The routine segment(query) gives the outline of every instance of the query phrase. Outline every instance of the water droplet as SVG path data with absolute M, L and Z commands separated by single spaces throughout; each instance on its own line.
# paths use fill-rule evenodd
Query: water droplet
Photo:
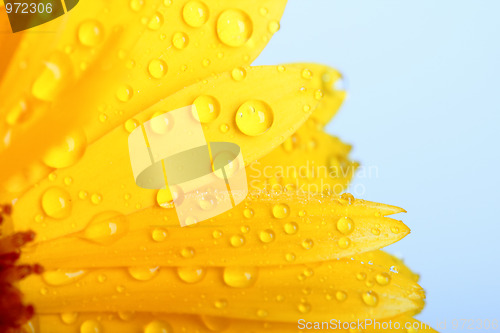
M 257 136 L 266 132 L 273 124 L 273 112 L 269 105 L 261 101 L 255 100 L 250 100 L 241 105 L 236 113 L 236 124 L 240 131 L 245 134 L 251 136 Z
M 96 205 L 100 204 L 102 200 L 102 196 L 99 194 L 95 193 L 93 194 L 92 194 L 91 198 L 91 202 Z
M 151 61 L 150 62 L 148 66 L 148 70 L 150 74 L 153 78 L 159 79 L 161 78 L 167 73 L 168 69 L 167 65 L 164 60 L 159 59 L 155 59 Z
M 236 288 L 247 288 L 252 286 L 255 282 L 257 278 L 258 273 L 258 269 L 255 267 L 224 267 L 223 277 L 224 281 L 228 286 Z
M 142 8 L 144 4 L 144 0 L 131 0 L 130 2 L 130 6 L 132 10 L 137 12 Z
M 295 222 L 287 222 L 284 226 L 284 230 L 287 234 L 292 235 L 297 233 L 298 229 L 298 224 Z
M 46 190 L 42 196 L 41 202 L 43 211 L 50 217 L 58 219 L 62 219 L 68 217 L 71 212 L 71 198 L 68 192 L 60 188 L 53 187 Z
M 71 62 L 66 54 L 60 53 L 54 53 L 49 59 L 43 63 L 43 68 L 40 74 L 33 83 L 31 93 L 38 99 L 46 101 L 52 101 L 57 95 L 66 85 L 68 81 L 73 75 Z
M 272 20 L 274 21 L 270 21 L 268 25 L 268 30 L 269 32 L 274 34 L 275 33 L 280 29 L 280 25 L 278 21 Z
M 380 229 L 376 228 L 372 228 L 374 229 L 371 229 L 371 231 L 373 235 L 378 235 L 376 236 L 380 235 Z
M 168 234 L 166 230 L 162 228 L 155 228 L 152 232 L 152 239 L 157 242 L 161 242 L 165 240 Z
M 313 240 L 309 239 L 305 239 L 302 243 L 302 247 L 307 250 L 309 250 L 313 247 L 314 243 Z
M 362 272 L 358 273 L 356 275 L 357 280 L 361 281 L 365 279 L 366 279 L 367 276 L 366 273 Z
M 99 274 L 97 277 L 98 282 L 102 283 L 106 281 L 107 277 L 107 276 L 103 274 Z
M 339 201 L 343 204 L 347 204 L 350 205 L 354 203 L 355 199 L 353 195 L 349 193 L 343 193 L 340 197 Z
M 65 313 L 61 313 L 60 316 L 62 322 L 68 325 L 73 324 L 75 323 L 78 317 L 78 313 L 74 312 L 63 312 Z
M 219 299 L 214 302 L 214 306 L 218 309 L 223 309 L 227 307 L 227 303 L 228 304 L 226 299 Z
M 345 292 L 341 291 L 337 291 L 335 294 L 335 298 L 340 302 L 345 301 L 347 298 L 347 294 Z
M 99 22 L 94 20 L 90 20 L 83 23 L 79 26 L 78 31 L 78 39 L 81 44 L 85 46 L 92 47 L 96 46 L 102 41 L 103 37 L 103 26 Z
M 296 257 L 294 253 L 287 253 L 285 256 L 286 261 L 291 262 L 295 261 Z
M 7 124 L 12 126 L 26 120 L 30 114 L 27 102 L 23 100 L 21 100 L 13 106 L 11 110 L 7 113 L 5 120 L 6 120 Z
M 253 31 L 253 25 L 249 16 L 243 11 L 236 9 L 227 9 L 220 14 L 217 21 L 217 34 L 221 42 L 229 46 L 238 47 L 246 43 L 251 36 Z
M 195 253 L 195 252 L 194 248 L 190 247 L 186 247 L 182 249 L 180 253 L 183 258 L 190 258 L 194 257 Z
M 391 266 L 390 269 L 391 272 L 395 273 L 399 273 L 399 270 L 397 266 Z
M 212 236 L 214 239 L 218 239 L 222 237 L 223 233 L 219 230 L 214 230 L 212 234 Z
M 168 187 L 164 189 L 160 189 L 157 193 L 156 199 L 159 206 L 163 208 L 173 208 L 174 206 L 174 199 L 177 199 L 178 193 L 175 189 L 173 195 L 170 187 Z
M 231 73 L 232 78 L 236 81 L 242 81 L 246 76 L 246 70 L 242 67 L 236 67 L 238 68 L 234 68 Z
M 126 85 L 119 87 L 116 92 L 116 96 L 119 101 L 123 102 L 127 102 L 131 99 L 133 95 L 133 91 L 131 87 L 127 85 Z
M 187 34 L 182 32 L 177 32 L 173 35 L 172 39 L 172 43 L 176 49 L 184 49 L 189 43 L 189 38 Z
M 254 216 L 254 212 L 253 209 L 249 208 L 245 208 L 243 212 L 244 217 L 248 219 L 250 219 Z
M 73 183 L 73 179 L 72 178 L 67 176 L 67 177 L 64 178 L 64 181 L 65 185 L 69 186 Z
M 141 281 L 147 281 L 153 279 L 159 271 L 159 267 L 157 266 L 155 267 L 129 267 L 128 269 L 128 273 L 135 279 Z
M 373 291 L 368 291 L 363 293 L 362 294 L 362 299 L 365 304 L 369 306 L 373 307 L 377 305 L 379 300 L 378 299 L 378 295 Z
M 87 320 L 83 322 L 80 327 L 80 333 L 102 333 L 103 331 L 102 325 L 97 321 L 95 320 Z
M 261 7 L 259 10 L 259 11 L 262 16 L 266 16 L 268 13 L 268 9 L 264 7 Z
M 267 311 L 263 309 L 258 309 L 256 313 L 257 317 L 262 318 L 264 318 L 268 316 L 268 312 Z
M 230 319 L 223 317 L 215 316 L 201 315 L 200 317 L 203 323 L 209 331 L 220 332 L 225 330 L 229 327 L 230 323 Z
M 260 232 L 259 239 L 264 243 L 269 243 L 273 241 L 275 237 L 274 231 L 270 229 L 266 229 L 266 230 Z
M 288 217 L 290 214 L 290 209 L 288 205 L 286 204 L 275 204 L 272 209 L 273 216 L 278 219 L 282 219 Z
M 341 217 L 337 222 L 336 226 L 338 231 L 343 234 L 345 235 L 349 234 L 353 231 L 354 227 L 354 223 L 353 220 L 348 217 Z
M 309 313 L 311 310 L 311 305 L 308 303 L 306 302 L 298 304 L 298 308 L 299 312 L 304 313 L 302 314 Z
M 126 321 L 130 321 L 134 316 L 134 312 L 130 312 L 120 311 L 118 312 L 118 316 L 121 320 Z
M 46 295 L 48 294 L 48 289 L 46 287 L 42 287 L 40 290 L 40 294 L 45 296 Z
M 139 126 L 139 122 L 136 120 L 132 118 L 130 119 L 128 119 L 124 124 L 125 130 L 130 133 L 136 128 Z
M 398 227 L 394 226 L 392 227 L 391 228 L 391 232 L 395 234 L 398 234 L 400 230 L 399 229 Z
M 308 112 L 312 109 L 311 108 L 310 106 L 306 104 L 306 105 L 303 106 L 303 110 L 304 112 Z
M 76 163 L 83 155 L 86 149 L 87 143 L 85 134 L 81 131 L 74 131 L 64 137 L 63 141 L 56 145 L 52 147 L 44 154 L 43 158 L 43 162 L 48 166 L 54 168 L 62 168 L 70 166 Z
M 183 13 L 182 11 L 183 18 L 186 23 L 187 24 L 192 27 L 200 27 L 208 20 L 209 14 L 209 10 L 207 6 L 203 3 L 199 1 L 188 1 L 183 8 Z
M 178 267 L 177 269 L 177 273 L 180 279 L 185 282 L 188 283 L 196 283 L 200 281 L 204 278 L 206 271 L 204 268 L 200 267 Z
M 85 239 L 96 243 L 105 245 L 113 243 L 125 235 L 129 229 L 129 225 L 128 221 L 124 215 L 120 213 L 112 211 L 106 211 L 98 214 L 94 216 L 87 227 L 82 231 L 82 237 Z
M 323 98 L 323 94 L 322 90 L 319 89 L 315 91 L 314 96 L 316 100 L 321 100 Z
M 227 133 L 229 129 L 229 126 L 226 124 L 221 124 L 220 127 L 220 131 L 223 133 Z
M 220 112 L 220 105 L 217 99 L 212 96 L 205 95 L 201 95 L 194 100 L 193 104 L 196 109 L 196 113 L 193 108 L 193 114 L 197 120 L 198 120 L 202 123 L 208 123 L 216 119 Z
M 388 273 L 382 272 L 384 273 L 378 273 L 375 278 L 376 281 L 379 285 L 384 286 L 389 284 L 391 279 L 390 275 Z
M 159 320 L 154 320 L 147 324 L 144 329 L 144 333 L 173 333 L 171 326 L 167 323 L 163 321 Z
M 243 236 L 239 235 L 233 235 L 230 239 L 230 244 L 234 247 L 240 247 L 244 245 L 245 243 L 245 239 Z
M 79 191 L 79 197 L 81 200 L 85 200 L 87 198 L 88 194 L 87 192 L 82 190 L 83 191 Z
M 414 326 L 415 325 L 415 321 L 410 327 L 406 329 L 407 333 L 417 333 L 419 332 L 419 328 Z M 421 325 L 417 323 L 416 325 Z
M 68 269 L 66 270 L 60 269 L 56 269 L 58 270 L 45 271 L 42 275 L 43 280 L 49 285 L 58 286 L 70 284 L 74 282 L 83 277 L 86 272 L 83 270 L 72 270 Z
M 148 23 L 148 28 L 151 30 L 155 31 L 159 29 L 160 29 L 163 24 L 164 18 L 163 20 L 163 16 L 161 13 L 157 12 L 151 18 Z
M 308 69 L 303 69 L 301 73 L 302 78 L 307 79 L 311 79 L 312 77 L 312 72 Z
M 338 241 L 338 246 L 343 249 L 344 249 L 348 248 L 351 242 L 349 238 L 345 237 L 341 237 Z

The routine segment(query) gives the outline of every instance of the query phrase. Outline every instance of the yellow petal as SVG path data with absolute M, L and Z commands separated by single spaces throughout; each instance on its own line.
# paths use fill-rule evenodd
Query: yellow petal
M 299 190 L 309 192 L 319 192 L 326 191 L 339 194 L 345 190 L 357 167 L 357 163 L 350 161 L 347 156 L 351 148 L 335 137 L 331 136 L 316 128 L 309 119 L 296 133 L 286 139 L 284 143 L 262 158 L 249 165 L 247 173 L 249 186 L 253 189 L 266 188 L 280 191 L 289 190 Z
M 212 266 L 237 265 L 243 262 L 248 265 L 275 265 L 314 262 L 345 257 L 386 246 L 401 239 L 409 233 L 409 229 L 400 221 L 389 218 L 384 215 L 402 212 L 400 208 L 358 200 L 341 198 L 334 195 L 294 192 L 281 194 L 269 193 L 250 193 L 247 199 L 237 207 L 212 219 L 181 229 L 174 210 L 157 207 L 142 210 L 126 217 L 117 213 L 105 218 L 97 216 L 87 229 L 73 235 L 39 243 L 32 251 L 25 253 L 21 259 L 25 262 L 37 262 L 46 267 L 99 267 L 128 266 L 136 262 L 142 265 L 157 266 L 187 266 L 191 265 Z M 42 221 L 33 223 L 38 232 L 39 241 L 62 230 L 71 234 L 73 226 L 55 223 L 45 227 Z M 134 201 L 129 199 L 131 206 Z
M 137 309 L 148 312 L 186 313 L 222 316 L 245 319 L 265 319 L 271 321 L 296 322 L 298 317 L 313 321 L 335 318 L 343 321 L 355 318 L 386 318 L 423 308 L 424 292 L 415 282 L 405 276 L 387 270 L 385 266 L 377 264 L 377 257 L 386 255 L 378 251 L 371 265 L 356 258 L 323 262 L 307 265 L 289 265 L 274 267 L 240 267 L 236 266 L 221 268 L 188 267 L 180 268 L 146 266 L 123 268 L 111 268 L 46 272 L 41 276 L 31 276 L 20 283 L 20 290 L 25 294 L 27 302 L 34 304 L 39 313 L 51 313 L 65 311 L 83 312 L 122 311 L 133 311 Z M 377 279 L 380 274 L 385 275 L 383 280 Z
M 92 217 L 100 212 L 111 210 L 126 214 L 155 205 L 156 191 L 139 188 L 135 183 L 130 167 L 127 126 L 123 125 L 116 128 L 108 134 L 85 148 L 70 150 L 61 149 L 59 159 L 55 156 L 54 161 L 64 160 L 69 153 L 76 164 L 59 170 L 26 193 L 16 204 L 14 215 L 15 224 L 18 229 L 31 229 L 40 234 L 42 239 L 49 239 L 78 231 L 88 224 Z M 132 122 L 139 124 L 146 121 L 153 116 L 195 103 L 200 96 L 212 96 L 220 107 L 220 112 L 216 119 L 204 125 L 204 133 L 207 141 L 229 141 L 239 145 L 245 162 L 249 163 L 263 156 L 281 143 L 305 121 L 312 111 L 304 112 L 302 106 L 307 104 L 314 108 L 317 103 L 312 92 L 315 87 L 311 80 L 302 78 L 300 69 L 291 69 L 281 74 L 273 65 L 261 67 L 245 67 L 246 76 L 244 80 L 235 82 L 230 73 L 223 73 L 188 87 L 169 97 L 137 115 Z M 247 135 L 241 131 L 252 130 L 252 121 L 238 125 L 236 119 L 239 108 L 249 103 L 264 103 L 268 109 L 266 115 L 271 121 L 271 127 L 259 135 Z M 85 139 L 75 131 L 72 138 L 73 146 L 85 145 Z M 300 87 L 306 87 L 311 92 L 301 92 Z M 44 207 L 39 203 L 44 201 L 49 203 Z
M 13 61 L 2 87 L 0 99 L 4 102 L 0 114 L 5 114 L 23 100 L 31 109 L 40 109 L 46 119 L 28 122 L 22 126 L 0 127 L 0 134 L 9 133 L 9 143 L 4 151 L 0 150 L 1 159 L 12 160 L 0 174 L 0 180 L 29 164 L 77 123 L 83 123 L 88 141 L 92 142 L 103 134 L 121 124 L 127 119 L 172 93 L 206 76 L 251 63 L 267 43 L 276 30 L 271 28 L 279 21 L 285 5 L 285 1 L 260 0 L 256 1 L 223 1 L 211 3 L 210 8 L 201 2 L 185 1 L 130 1 L 131 8 L 123 8 L 123 2 L 82 1 L 71 12 L 43 27 L 59 30 L 59 34 L 29 34 Z M 30 154 L 19 155 L 18 151 L 28 151 L 29 147 Z M 46 103 L 56 101 L 48 111 Z M 25 64 L 20 73 L 17 64 Z M 27 56 L 35 61 L 26 63 Z
M 38 328 L 35 332 L 65 333 L 70 330 L 75 332 L 82 328 L 91 328 L 98 327 L 104 332 L 136 333 L 144 330 L 151 329 L 151 333 L 160 332 L 162 328 L 167 332 L 179 332 L 183 331 L 205 333 L 220 331 L 227 333 L 257 332 L 282 333 L 295 332 L 298 328 L 299 323 L 287 323 L 271 322 L 264 320 L 245 320 L 203 315 L 164 314 L 138 313 L 78 313 L 67 312 L 59 314 L 45 314 L 36 316 L 29 325 Z M 368 319 L 366 326 L 363 320 L 361 324 L 364 332 L 380 332 L 383 326 L 385 332 L 435 332 L 430 326 L 406 315 L 402 315 L 391 318 L 370 322 Z M 318 323 L 324 329 L 317 329 L 313 332 L 352 332 L 353 330 L 338 328 L 341 324 L 333 318 L 324 319 L 325 324 Z M 351 320 L 344 325 L 358 325 L 354 319 L 355 324 L 351 324 Z M 314 328 L 314 323 L 310 323 L 308 327 Z M 399 324 L 400 329 L 395 328 Z M 330 326 L 329 330 L 326 325 Z

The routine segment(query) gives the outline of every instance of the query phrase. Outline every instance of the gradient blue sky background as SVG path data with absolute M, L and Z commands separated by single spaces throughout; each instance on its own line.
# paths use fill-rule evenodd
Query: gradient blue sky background
M 447 321 L 447 329 L 440 330 L 452 332 L 452 319 L 500 319 L 500 252 L 499 201 L 500 177 L 498 171 L 500 164 L 499 148 L 500 138 L 500 2 L 481 0 L 468 1 L 432 0 L 409 1 L 391 0 L 364 1 L 354 0 L 290 0 L 281 23 L 281 28 L 255 64 L 273 64 L 302 61 L 327 63 L 343 72 L 346 78 L 349 97 L 338 115 L 328 127 L 329 132 L 354 145 L 352 156 L 364 165 L 378 168 L 378 177 L 356 179 L 353 183 L 356 189 L 367 189 L 357 197 L 403 206 L 409 213 L 399 216 L 413 230 L 410 235 L 387 250 L 403 257 L 410 267 L 422 275 L 421 283 L 427 292 L 427 306 L 418 318 L 435 326 L 438 321 Z

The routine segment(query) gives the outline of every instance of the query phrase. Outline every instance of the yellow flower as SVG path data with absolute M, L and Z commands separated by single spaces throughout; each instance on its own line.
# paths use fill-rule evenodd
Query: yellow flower
M 341 76 L 335 69 L 315 64 L 248 67 L 277 30 L 286 1 L 270 0 L 242 1 L 131 0 L 127 2 L 86 0 L 62 17 L 23 33 L 0 35 L 0 139 L 0 200 L 6 203 L 0 210 L 3 237 L 0 241 L 1 328 L 22 326 L 27 332 L 247 332 L 288 332 L 318 322 L 335 323 L 371 319 L 374 325 L 349 330 L 380 331 L 376 324 L 409 332 L 433 331 L 411 317 L 422 309 L 425 297 L 415 275 L 398 259 L 378 249 L 400 240 L 410 232 L 406 225 L 387 216 L 405 211 L 401 208 L 355 199 L 349 194 L 341 195 L 358 164 L 348 159 L 350 147 L 322 130 L 338 109 L 346 93 L 334 87 Z M 191 104 L 197 107 L 207 141 L 230 141 L 239 145 L 246 164 L 250 193 L 242 204 L 210 220 L 181 229 L 168 193 L 136 187 L 129 165 L 127 137 L 138 126 L 157 115 Z M 263 114 L 259 122 L 235 120 L 238 109 L 259 106 Z

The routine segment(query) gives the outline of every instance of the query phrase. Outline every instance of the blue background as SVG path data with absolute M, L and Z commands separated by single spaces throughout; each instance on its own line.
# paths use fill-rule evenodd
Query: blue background
M 402 256 L 412 269 L 421 274 L 421 285 L 427 290 L 427 306 L 417 318 L 435 325 L 447 320 L 447 328 L 439 330 L 452 332 L 452 319 L 500 319 L 499 196 L 500 90 L 500 1 L 461 1 L 427 0 L 423 1 L 291 0 L 288 4 L 278 32 L 255 64 L 273 64 L 304 61 L 325 63 L 337 68 L 345 75 L 349 97 L 339 113 L 328 127 L 328 131 L 354 146 L 352 156 L 364 165 L 377 168 L 378 176 L 355 179 L 351 189 L 367 189 L 357 197 L 402 206 L 408 214 L 398 215 L 413 231 L 409 236 L 388 248 L 389 252 Z

